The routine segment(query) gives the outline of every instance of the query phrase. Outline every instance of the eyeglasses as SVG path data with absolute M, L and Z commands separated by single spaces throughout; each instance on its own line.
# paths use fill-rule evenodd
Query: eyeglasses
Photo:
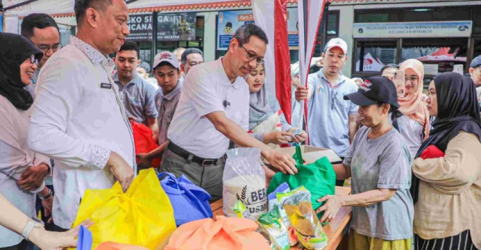
M 56 44 L 52 46 L 46 45 L 37 45 L 37 46 L 41 51 L 45 53 L 51 49 L 53 53 L 54 52 L 58 51 L 61 47 L 62 49 L 62 45 L 60 44 Z
M 405 79 L 406 83 L 408 81 L 412 82 L 416 82 L 420 79 L 414 76 L 411 77 L 408 78 L 407 76 Z
M 38 65 L 38 59 L 36 59 L 35 55 L 31 55 L 30 60 L 31 63 L 36 65 L 37 67 Z
M 256 60 L 256 64 L 259 65 L 263 63 L 264 63 L 264 58 L 260 57 L 256 57 L 258 56 L 250 52 L 242 45 L 239 46 L 244 49 L 246 53 L 247 58 L 250 62 L 254 60 Z

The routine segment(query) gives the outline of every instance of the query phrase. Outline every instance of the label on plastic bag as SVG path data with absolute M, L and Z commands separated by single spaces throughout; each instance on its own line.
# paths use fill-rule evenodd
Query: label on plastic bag
M 294 227 L 299 240 L 303 246 L 309 249 L 316 249 L 314 250 L 322 249 L 327 245 L 328 239 L 312 207 L 310 192 L 302 186 L 290 192 L 277 194 L 280 201 L 281 206 L 283 206 L 288 216 L 291 223 Z

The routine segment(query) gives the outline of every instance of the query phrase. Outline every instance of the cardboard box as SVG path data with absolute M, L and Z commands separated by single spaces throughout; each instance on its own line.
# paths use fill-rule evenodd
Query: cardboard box
M 335 162 L 339 162 L 342 160 L 341 159 L 333 150 L 329 149 L 321 148 L 310 146 L 306 146 L 302 145 L 301 148 L 304 161 L 308 164 L 312 163 L 324 157 L 327 157 L 331 163 Z M 289 147 L 287 148 L 280 148 L 275 150 L 281 152 L 291 155 L 291 156 L 295 154 L 296 147 Z

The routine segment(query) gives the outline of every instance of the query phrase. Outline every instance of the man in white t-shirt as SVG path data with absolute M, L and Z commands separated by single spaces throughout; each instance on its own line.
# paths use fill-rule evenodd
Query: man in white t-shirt
M 229 146 L 229 140 L 242 147 L 253 147 L 261 149 L 263 157 L 267 159 L 273 166 L 283 172 L 292 174 L 296 173 L 295 162 L 291 157 L 273 150 L 247 133 L 249 120 L 249 89 L 244 77 L 262 63 L 268 41 L 265 32 L 254 24 L 246 24 L 239 28 L 231 41 L 226 56 L 215 61 L 198 65 L 192 68 L 186 76 L 180 99 L 168 132 L 169 143 L 163 156 L 162 171 L 173 173 L 177 176 L 184 175 L 197 185 L 203 188 L 212 195 L 212 201 L 222 198 L 222 179 L 224 167 L 224 156 Z

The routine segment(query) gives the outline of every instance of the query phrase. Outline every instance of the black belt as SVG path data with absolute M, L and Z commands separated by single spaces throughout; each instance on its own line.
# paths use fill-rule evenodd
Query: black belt
M 168 144 L 167 149 L 181 157 L 185 159 L 190 161 L 195 162 L 203 166 L 210 165 L 216 165 L 219 161 L 221 159 L 207 159 L 199 157 L 183 149 L 170 141 Z

